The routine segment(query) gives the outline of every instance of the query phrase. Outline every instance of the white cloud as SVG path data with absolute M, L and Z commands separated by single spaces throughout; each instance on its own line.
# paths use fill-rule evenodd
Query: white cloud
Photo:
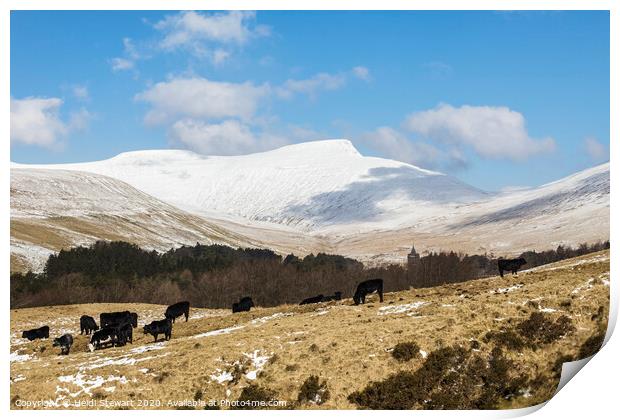
M 151 104 L 151 110 L 146 113 L 145 120 L 146 124 L 162 124 L 177 116 L 202 119 L 211 119 L 236 118 L 247 120 L 253 117 L 256 111 L 259 101 L 268 95 L 270 89 L 268 85 L 255 85 L 249 82 L 237 83 L 217 82 L 202 78 L 196 77 L 192 78 L 180 78 L 158 83 L 135 96 L 136 100 Z
M 404 125 L 406 129 L 432 140 L 451 145 L 457 148 L 464 146 L 471 146 L 478 155 L 487 158 L 506 158 L 516 160 L 521 160 L 534 155 L 552 152 L 555 148 L 555 142 L 552 138 L 534 139 L 528 135 L 523 115 L 506 107 L 476 106 L 465 105 L 457 108 L 447 104 L 442 104 L 433 109 L 413 113 L 406 118 Z
M 83 101 L 87 101 L 89 98 L 89 91 L 87 87 L 82 85 L 74 85 L 72 88 L 72 92 L 75 97 L 76 98 Z
M 124 58 L 118 57 L 110 59 L 110 63 L 113 71 L 117 72 L 120 71 L 130 70 L 134 68 L 134 61 Z
M 382 126 L 371 132 L 364 133 L 358 138 L 361 142 L 372 149 L 377 153 L 385 157 L 420 166 L 424 168 L 436 168 L 446 157 L 445 153 L 441 150 L 430 144 L 412 141 L 400 132 L 390 127 Z
M 11 142 L 53 148 L 58 145 L 70 132 L 85 129 L 90 118 L 90 114 L 85 109 L 72 113 L 68 122 L 63 121 L 60 117 L 60 111 L 63 101 L 58 98 L 43 98 L 30 97 L 22 99 L 11 99 L 10 122 Z
M 592 137 L 588 137 L 584 139 L 584 146 L 588 155 L 592 159 L 596 161 L 608 160 L 609 156 L 607 150 L 603 144 L 599 142 L 596 138 Z
M 211 124 L 198 120 L 186 118 L 178 121 L 173 124 L 169 132 L 169 136 L 173 143 L 180 144 L 189 149 L 203 154 L 214 155 L 235 155 L 244 154 L 267 150 L 282 146 L 288 143 L 286 138 L 266 133 L 255 134 L 249 126 L 237 120 L 225 120 L 219 123 Z
M 372 79 L 370 73 L 369 69 L 363 66 L 357 66 L 352 69 L 352 73 L 353 73 L 355 77 L 364 81 L 368 82 Z
M 177 48 L 185 48 L 200 54 L 205 50 L 205 43 L 211 42 L 242 45 L 255 36 L 266 36 L 270 33 L 269 28 L 263 25 L 252 26 L 256 16 L 255 12 L 243 11 L 233 11 L 221 13 L 205 14 L 193 11 L 185 11 L 174 15 L 170 15 L 153 25 L 156 29 L 162 32 L 164 36 L 160 43 L 160 47 L 165 50 L 173 50 Z
M 305 94 L 312 98 L 315 98 L 319 91 L 329 91 L 336 90 L 344 86 L 346 82 L 346 77 L 342 74 L 331 74 L 323 72 L 315 75 L 310 78 L 301 80 L 289 79 L 276 89 L 276 93 L 282 98 L 288 99 L 292 97 L 297 93 Z
M 231 54 L 229 51 L 221 49 L 216 49 L 213 53 L 211 59 L 214 64 L 217 65 L 221 64 L 230 58 Z
M 140 59 L 144 58 L 142 54 L 138 52 L 138 49 L 135 44 L 131 38 L 125 37 L 123 40 L 123 46 L 124 48 L 123 57 L 116 57 L 111 59 L 110 62 L 113 71 L 115 72 L 131 70 L 135 68 L 135 62 Z

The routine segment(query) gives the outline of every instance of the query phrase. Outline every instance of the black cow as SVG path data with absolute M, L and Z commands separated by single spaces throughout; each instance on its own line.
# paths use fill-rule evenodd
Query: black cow
M 187 323 L 189 316 L 190 302 L 186 301 L 182 301 L 169 306 L 168 307 L 165 312 L 165 319 L 171 319 L 174 324 L 176 318 L 184 315 Z
M 342 294 L 339 290 L 338 292 L 335 292 L 333 296 L 327 296 L 323 297 L 322 302 L 337 301 L 341 300 L 342 298 Z
M 107 326 L 100 329 L 92 334 L 90 342 L 88 347 L 91 352 L 104 346 L 110 344 L 113 346 L 119 344 L 119 328 L 112 326 L 113 327 Z
M 84 334 L 89 335 L 93 332 L 99 329 L 94 318 L 90 316 L 86 315 L 82 315 L 80 318 L 80 335 Z
M 501 277 L 503 277 L 504 271 L 510 272 L 516 275 L 518 270 L 524 265 L 528 263 L 526 261 L 524 258 L 512 259 L 504 259 L 500 258 L 498 261 L 498 269 Z
M 133 331 L 132 324 L 127 322 L 121 323 L 123 324 L 110 325 L 111 328 L 117 328 L 118 345 L 124 345 L 128 342 L 133 343 Z
M 383 279 L 370 279 L 362 282 L 358 284 L 357 288 L 353 297 L 355 304 L 357 305 L 361 303 L 364 304 L 365 302 L 366 295 L 372 293 L 376 291 L 380 298 L 380 302 L 383 302 Z
M 126 322 L 131 324 L 135 328 L 137 328 L 138 315 L 135 313 L 127 311 L 121 311 L 123 312 L 101 313 L 100 316 L 100 324 L 101 328 L 111 325 L 115 324 L 119 325 Z
M 321 293 L 320 295 L 312 297 L 307 298 L 303 300 L 302 301 L 299 305 L 313 304 L 318 303 L 323 301 L 324 297 Z
M 255 306 L 251 298 L 252 297 L 244 297 L 237 303 L 233 303 L 232 306 L 232 312 L 234 313 L 239 312 L 250 311 L 250 308 Z
M 172 321 L 168 318 L 158 321 L 154 321 L 149 324 L 144 326 L 143 330 L 144 334 L 149 334 L 153 335 L 155 343 L 159 334 L 164 334 L 166 340 L 170 340 L 172 331 Z
M 22 338 L 26 338 L 30 341 L 37 339 L 49 338 L 49 327 L 47 326 L 42 326 L 42 327 L 25 331 L 23 331 L 22 336 Z
M 65 334 L 60 337 L 54 339 L 53 343 L 53 347 L 60 347 L 61 349 L 61 355 L 68 355 L 70 351 L 71 347 L 73 343 L 73 338 L 71 334 Z

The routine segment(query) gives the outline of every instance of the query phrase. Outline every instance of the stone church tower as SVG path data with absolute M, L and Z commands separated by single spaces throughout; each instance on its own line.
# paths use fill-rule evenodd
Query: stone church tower
M 407 279 L 409 284 L 415 287 L 415 278 L 416 267 L 420 261 L 420 255 L 416 252 L 414 244 L 411 250 L 407 257 Z
M 412 248 L 410 252 L 407 256 L 407 262 L 408 268 L 410 268 L 414 265 L 418 263 L 420 259 L 420 255 L 416 252 L 415 247 L 416 246 L 412 246 Z

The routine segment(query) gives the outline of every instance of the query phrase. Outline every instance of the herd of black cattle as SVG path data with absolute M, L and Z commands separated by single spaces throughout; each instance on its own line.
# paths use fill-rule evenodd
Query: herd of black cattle
M 122 312 L 100 313 L 100 327 L 92 316 L 84 315 L 80 316 L 80 334 L 92 335 L 88 346 L 90 351 L 108 346 L 122 346 L 133 342 L 133 329 L 138 327 L 138 313 L 123 310 Z M 159 335 L 163 334 L 165 340 L 170 340 L 172 333 L 172 325 L 178 317 L 184 316 L 187 323 L 189 318 L 190 304 L 187 300 L 168 306 L 164 314 L 164 319 L 151 322 L 143 327 L 143 333 L 153 335 L 155 343 Z M 371 279 L 359 283 L 353 297 L 355 305 L 365 304 L 366 295 L 376 292 L 379 296 L 381 302 L 383 302 L 383 279 Z M 498 259 L 498 268 L 501 278 L 506 270 L 514 274 L 527 262 L 522 258 L 517 259 Z M 66 334 L 54 339 L 53 346 L 61 348 L 61 354 L 68 355 L 73 343 L 73 338 L 71 334 Z M 37 339 L 49 338 L 49 326 L 44 326 L 39 328 L 23 331 L 22 336 L 30 341 Z M 336 292 L 331 296 L 320 295 L 304 299 L 300 305 L 342 300 L 342 292 Z M 251 297 L 244 297 L 238 301 L 232 304 L 232 313 L 250 311 L 250 308 L 255 306 Z

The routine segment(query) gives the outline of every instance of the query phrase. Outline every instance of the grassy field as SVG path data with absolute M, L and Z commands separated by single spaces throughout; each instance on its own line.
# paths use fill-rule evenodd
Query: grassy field
M 143 304 L 99 304 L 30 308 L 11 311 L 11 408 L 21 408 L 25 401 L 42 401 L 50 407 L 70 407 L 80 400 L 101 408 L 174 408 L 178 401 L 236 400 L 241 396 L 267 394 L 286 403 L 288 408 L 351 409 L 359 408 L 347 397 L 373 381 L 380 381 L 399 372 L 417 372 L 439 349 L 455 346 L 483 355 L 490 354 L 502 341 L 488 334 L 512 331 L 535 312 L 553 323 L 563 316 L 569 317 L 570 329 L 551 340 L 535 346 L 503 346 L 505 357 L 514 364 L 510 375 L 524 379 L 519 391 L 500 399 L 499 408 L 517 408 L 537 404 L 551 397 L 557 385 L 557 361 L 577 358 L 592 337 L 606 327 L 609 302 L 609 250 L 522 272 L 517 276 L 494 277 L 426 289 L 416 289 L 386 294 L 383 304 L 372 294 L 366 305 L 354 306 L 351 300 L 313 305 L 254 308 L 248 313 L 233 314 L 229 311 L 192 308 L 189 322 L 179 321 L 174 325 L 172 341 L 155 343 L 139 329 L 134 331 L 134 343 L 123 347 L 87 352 L 88 337 L 79 335 L 79 317 L 86 313 L 97 319 L 100 312 L 129 309 L 139 313 L 139 324 L 162 318 L 165 306 Z M 51 338 L 66 332 L 74 334 L 75 344 L 69 356 L 60 356 L 51 339 L 31 342 L 21 339 L 21 330 L 49 324 Z M 318 376 L 322 395 L 321 403 L 297 400 L 302 384 L 312 375 Z M 414 341 L 419 348 L 409 361 L 398 360 L 392 355 L 395 345 Z

